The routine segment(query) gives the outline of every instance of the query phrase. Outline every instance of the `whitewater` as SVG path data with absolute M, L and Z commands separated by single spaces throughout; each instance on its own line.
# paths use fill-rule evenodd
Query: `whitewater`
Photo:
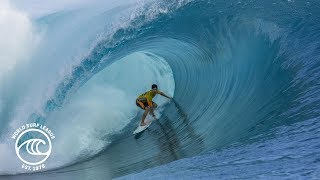
M 243 0 L 196 0 L 156 1 L 152 0 L 106 1 L 99 0 L 75 2 L 70 1 L 67 8 L 58 7 L 31 11 L 16 0 L 10 1 L 0 1 L 0 175 L 0 179 L 112 179 L 238 179 L 320 179 L 320 80 L 320 2 L 313 0 L 306 1 L 294 0 L 249 1 Z M 29 123 L 38 123 L 50 128 L 55 137 L 52 143 L 52 153 L 46 161 L 46 168 L 36 173 L 23 170 L 14 150 L 15 144 L 11 137 L 20 126 Z M 140 120 L 142 112 L 135 104 L 136 97 L 149 89 L 153 83 L 175 100 L 157 97 L 153 100 L 160 106 L 156 111 L 158 120 L 139 136 L 131 135 Z M 34 9 L 37 5 L 35 0 L 33 4 L 27 7 Z

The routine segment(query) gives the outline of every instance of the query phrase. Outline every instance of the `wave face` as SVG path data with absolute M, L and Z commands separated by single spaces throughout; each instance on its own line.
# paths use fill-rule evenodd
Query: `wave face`
M 320 49 L 319 2 L 269 1 L 244 2 L 240 1 L 162 1 L 136 5 L 128 4 L 105 8 L 88 9 L 60 12 L 37 19 L 34 23 L 39 30 L 42 38 L 28 65 L 23 64 L 1 82 L 12 91 L 2 91 L 1 109 L 2 126 L 9 130 L 1 132 L 1 144 L 5 149 L 2 154 L 9 154 L 10 142 L 5 139 L 20 123 L 36 121 L 48 125 L 57 135 L 57 141 L 52 144 L 58 148 L 48 161 L 49 173 L 56 173 L 60 178 L 81 177 L 85 174 L 92 174 L 92 177 L 116 177 L 139 171 L 179 159 L 217 150 L 224 152 L 226 148 L 232 146 L 235 150 L 229 153 L 220 153 L 221 157 L 237 156 L 237 145 L 254 144 L 249 148 L 251 152 L 258 151 L 259 142 L 265 139 L 273 139 L 275 131 L 282 127 L 289 127 L 296 124 L 312 121 L 309 126 L 315 125 L 319 116 L 319 67 Z M 142 115 L 134 103 L 135 96 L 148 89 L 153 82 L 158 83 L 162 91 L 174 97 L 174 101 L 168 101 L 161 98 L 156 99 L 160 106 L 157 115 L 161 118 L 136 140 L 131 134 Z M 2 174 L 14 174 L 21 173 L 20 167 L 6 168 L 0 164 Z M 313 133 L 306 135 L 303 127 L 290 133 L 305 135 L 306 139 L 313 138 L 313 134 L 317 134 L 317 129 L 308 128 Z M 13 176 L 17 178 L 39 178 L 47 176 L 47 171 L 33 176 Z M 282 146 L 283 141 L 274 141 L 273 147 Z M 245 169 L 248 165 L 244 163 L 241 167 Z M 16 84 L 20 81 L 29 83 Z M 285 137 L 288 133 L 280 133 Z

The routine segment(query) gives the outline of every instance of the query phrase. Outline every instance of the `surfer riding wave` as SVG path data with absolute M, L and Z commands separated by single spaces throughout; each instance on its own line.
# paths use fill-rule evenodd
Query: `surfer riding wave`
M 158 86 L 155 84 L 154 83 L 151 87 L 151 90 L 148 91 L 140 95 L 136 100 L 136 105 L 145 111 L 143 114 L 140 125 L 143 126 L 147 125 L 146 124 L 144 121 L 148 113 L 154 117 L 155 119 L 156 117 L 154 113 L 154 110 L 157 106 L 157 104 L 151 100 L 158 94 L 159 94 L 167 98 L 171 99 L 173 98 L 168 96 L 162 92 L 158 90 Z

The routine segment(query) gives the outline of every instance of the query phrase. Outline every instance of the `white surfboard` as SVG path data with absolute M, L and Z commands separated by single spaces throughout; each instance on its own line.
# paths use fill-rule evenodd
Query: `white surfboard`
M 145 119 L 146 126 L 145 124 L 145 126 L 141 126 L 139 123 L 139 125 L 135 131 L 134 130 L 133 134 L 137 134 L 137 133 L 141 132 L 146 129 L 151 125 L 152 121 L 152 120 Z

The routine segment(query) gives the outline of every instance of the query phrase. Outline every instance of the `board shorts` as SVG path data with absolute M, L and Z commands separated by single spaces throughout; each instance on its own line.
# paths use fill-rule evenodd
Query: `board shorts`
M 148 103 L 147 102 L 147 101 L 144 102 L 140 101 L 139 102 L 143 103 L 144 107 L 149 107 Z M 144 108 L 138 103 L 138 98 L 136 101 L 136 105 L 142 109 L 146 109 Z M 153 106 L 154 104 L 154 102 L 152 101 Z

